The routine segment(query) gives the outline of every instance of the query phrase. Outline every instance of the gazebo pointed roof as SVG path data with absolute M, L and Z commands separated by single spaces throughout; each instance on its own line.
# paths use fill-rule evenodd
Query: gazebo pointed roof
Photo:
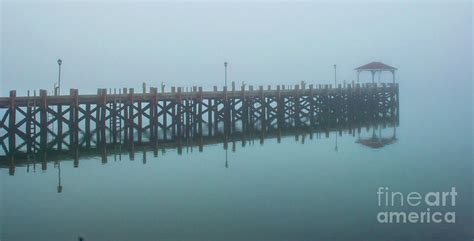
M 397 70 L 397 68 L 390 66 L 381 62 L 372 62 L 361 66 L 357 68 L 355 68 L 355 70 L 360 71 L 393 71 Z

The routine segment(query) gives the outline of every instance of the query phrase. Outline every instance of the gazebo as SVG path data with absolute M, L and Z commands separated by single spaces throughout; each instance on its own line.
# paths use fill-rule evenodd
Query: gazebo
M 379 77 L 383 71 L 391 72 L 393 77 L 393 83 L 395 83 L 395 72 L 397 69 L 397 68 L 390 66 L 381 62 L 373 62 L 366 64 L 354 69 L 357 71 L 357 82 L 359 82 L 359 77 L 361 72 L 364 71 L 370 71 L 372 74 L 372 83 L 374 83 L 374 81 L 375 73 L 379 73 Z

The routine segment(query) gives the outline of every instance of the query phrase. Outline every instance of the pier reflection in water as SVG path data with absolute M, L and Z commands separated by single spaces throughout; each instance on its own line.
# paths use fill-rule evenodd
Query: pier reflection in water
M 26 171 L 30 172 L 30 166 L 35 172 L 38 164 L 43 171 L 48 170 L 48 163 L 52 161 L 60 176 L 60 162 L 66 160 L 72 160 L 75 168 L 79 167 L 81 159 L 91 159 L 99 158 L 104 165 L 111 161 L 121 161 L 126 155 L 129 160 L 136 160 L 136 155 L 141 155 L 142 163 L 146 164 L 151 154 L 155 159 L 171 150 L 175 150 L 180 155 L 184 153 L 202 152 L 206 145 L 212 145 L 221 144 L 225 152 L 225 167 L 229 168 L 228 157 L 228 150 L 235 152 L 238 146 L 244 147 L 258 143 L 263 146 L 266 139 L 276 139 L 279 144 L 283 138 L 294 137 L 295 141 L 304 144 L 309 139 L 334 138 L 334 151 L 339 151 L 338 138 L 344 135 L 356 138 L 354 142 L 373 148 L 380 148 L 396 141 L 396 127 L 398 123 L 398 116 L 376 117 L 371 113 L 366 115 L 359 115 L 358 121 L 326 123 L 326 125 L 302 126 L 289 125 L 285 128 L 252 128 L 252 130 L 242 131 L 237 127 L 235 132 L 228 135 L 223 132 L 218 132 L 214 135 L 183 138 L 179 138 L 169 141 L 162 141 L 111 143 L 103 143 L 91 147 L 71 146 L 65 150 L 51 148 L 32 152 L 9 154 L 0 157 L 0 168 L 9 168 L 9 174 L 14 176 L 16 167 L 21 166 L 26 166 Z M 393 130 L 390 138 L 382 137 L 382 129 Z M 59 177 L 58 192 L 62 190 Z M 360 136 L 363 131 L 373 133 Z
M 454 181 L 449 184 L 462 190 L 467 188 L 460 163 L 444 161 L 454 157 L 450 152 L 405 152 L 412 149 L 431 150 L 432 141 L 420 142 L 420 130 L 400 125 L 397 117 L 370 114 L 353 121 L 318 123 L 311 127 L 288 125 L 284 128 L 259 128 L 258 120 L 253 130 L 242 131 L 239 126 L 229 136 L 220 130 L 215 135 L 156 142 L 111 143 L 102 145 L 61 150 L 53 148 L 32 153 L 18 153 L 1 157 L 4 200 L 4 227 L 6 240 L 32 240 L 76 240 L 80 236 L 88 240 L 239 240 L 284 239 L 333 240 L 369 240 L 368 235 L 394 240 L 393 226 L 374 224 L 378 210 L 376 192 L 378 186 L 388 186 L 392 190 L 429 192 L 443 186 L 443 180 L 434 178 L 420 184 L 418 173 L 424 172 L 428 176 L 437 176 L 441 170 L 453 170 L 446 173 Z M 424 226 L 421 231 L 419 226 L 407 225 L 402 232 L 431 234 L 437 230 L 455 229 L 459 226 Z M 462 199 L 456 209 L 460 223 L 466 219 L 467 202 Z M 421 133 L 429 133 L 425 127 Z M 407 158 L 403 155 L 418 155 Z M 452 233 L 460 230 L 448 230 Z

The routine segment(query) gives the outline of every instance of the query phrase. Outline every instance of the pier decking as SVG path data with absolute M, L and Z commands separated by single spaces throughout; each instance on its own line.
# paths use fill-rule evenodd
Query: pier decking
M 212 91 L 205 91 L 201 88 L 195 87 L 190 91 L 186 92 L 179 88 L 172 87 L 171 92 L 158 92 L 158 88 L 150 88 L 149 92 L 136 94 L 133 89 L 124 88 L 120 93 L 107 93 L 106 89 L 99 89 L 96 95 L 79 95 L 77 89 L 70 89 L 70 95 L 56 96 L 47 96 L 46 90 L 41 90 L 38 96 L 17 96 L 15 91 L 10 91 L 10 96 L 0 98 L 0 153 L 7 155 L 21 153 L 35 153 L 48 150 L 68 150 L 80 147 L 87 148 L 115 143 L 135 143 L 150 142 L 159 144 L 168 142 L 217 136 L 228 137 L 237 132 L 243 133 L 257 130 L 263 133 L 290 128 L 311 128 L 323 131 L 335 126 L 351 128 L 352 125 L 359 126 L 366 120 L 381 122 L 398 123 L 398 84 L 372 84 L 338 85 L 336 89 L 329 85 L 305 86 L 296 85 L 290 89 L 280 86 L 255 89 L 251 86 L 237 90 L 233 82 L 231 89 L 218 90 L 216 86 Z

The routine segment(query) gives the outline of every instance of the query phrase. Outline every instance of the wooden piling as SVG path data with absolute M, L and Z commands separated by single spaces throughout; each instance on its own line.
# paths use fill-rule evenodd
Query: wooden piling
M 16 149 L 16 129 L 17 131 L 16 122 L 16 92 L 17 91 L 14 90 L 10 91 L 10 95 L 9 118 L 9 127 L 8 131 L 9 141 L 9 150 L 11 154 L 15 153 Z
M 45 90 L 40 90 L 40 97 L 41 101 L 40 106 L 40 147 L 43 151 L 44 150 L 46 149 L 48 140 L 47 139 L 47 130 L 48 126 L 47 121 L 47 110 L 48 106 L 47 101 L 47 91 Z

